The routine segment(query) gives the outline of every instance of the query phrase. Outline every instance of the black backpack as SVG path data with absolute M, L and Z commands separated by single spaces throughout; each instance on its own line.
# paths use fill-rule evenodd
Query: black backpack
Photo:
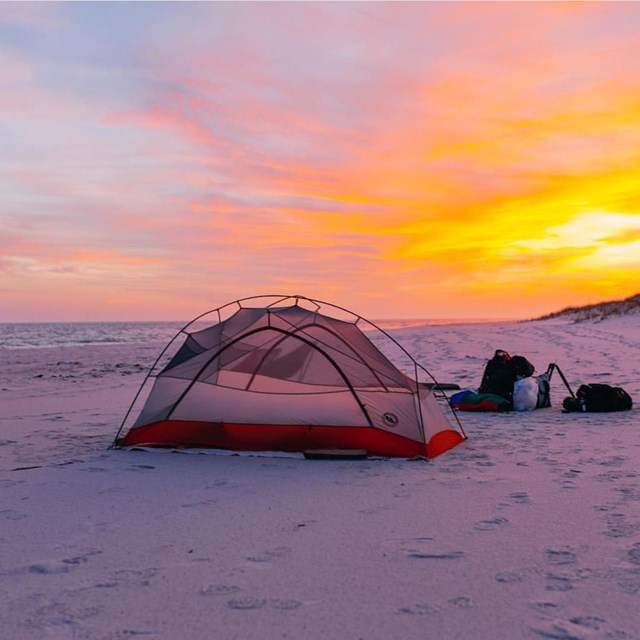
M 563 405 L 565 412 L 577 411 L 590 412 L 606 412 L 630 410 L 632 407 L 632 400 L 628 393 L 620 387 L 614 387 L 610 385 L 601 383 L 593 383 L 591 384 L 584 384 L 579 387 L 576 393 L 576 398 L 565 398 Z
M 487 363 L 484 370 L 482 380 L 479 389 L 479 393 L 486 394 L 495 394 L 512 402 L 514 384 L 516 380 L 531 376 L 535 370 L 534 366 L 523 356 L 510 356 L 505 350 L 496 350 L 495 354 Z

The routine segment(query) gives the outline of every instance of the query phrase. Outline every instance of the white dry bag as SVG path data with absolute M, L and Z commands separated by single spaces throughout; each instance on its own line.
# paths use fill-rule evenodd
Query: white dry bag
M 514 384 L 513 401 L 513 408 L 517 411 L 527 411 L 535 409 L 537 405 L 539 388 L 538 381 L 532 376 L 517 380 Z

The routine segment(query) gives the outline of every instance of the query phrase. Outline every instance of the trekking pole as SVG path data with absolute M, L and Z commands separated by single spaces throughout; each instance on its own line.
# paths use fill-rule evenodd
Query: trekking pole
M 563 382 L 567 388 L 571 396 L 575 398 L 576 397 L 567 380 L 563 373 L 557 364 L 553 363 L 550 363 L 548 368 L 549 378 L 551 378 L 551 375 L 554 369 L 557 370 Z

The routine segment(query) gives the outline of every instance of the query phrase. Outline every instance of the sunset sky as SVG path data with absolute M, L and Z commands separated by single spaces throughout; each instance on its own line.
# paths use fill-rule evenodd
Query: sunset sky
M 0 321 L 187 319 L 239 297 L 264 294 L 299 294 L 338 304 L 370 318 L 524 318 L 575 305 L 626 297 L 640 290 L 640 3 L 308 2 L 0 3 Z

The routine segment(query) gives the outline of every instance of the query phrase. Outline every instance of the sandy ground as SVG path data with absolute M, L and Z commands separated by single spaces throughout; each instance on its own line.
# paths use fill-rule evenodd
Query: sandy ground
M 532 639 L 640 639 L 637 605 L 640 592 L 640 409 L 614 414 L 562 414 L 560 401 L 568 394 L 557 376 L 552 380 L 552 408 L 526 413 L 460 415 L 470 440 L 430 462 L 395 459 L 356 461 L 311 461 L 284 457 L 205 455 L 107 449 L 142 378 L 163 344 L 0 350 L 0 635 L 4 640 L 160 638 L 167 639 L 333 638 Z M 552 360 L 560 365 L 572 385 L 597 381 L 620 385 L 640 402 L 640 320 L 637 316 L 594 324 L 560 321 L 502 324 L 454 325 L 406 329 L 393 334 L 442 381 L 477 387 L 486 361 L 497 347 L 526 356 L 541 373 Z

